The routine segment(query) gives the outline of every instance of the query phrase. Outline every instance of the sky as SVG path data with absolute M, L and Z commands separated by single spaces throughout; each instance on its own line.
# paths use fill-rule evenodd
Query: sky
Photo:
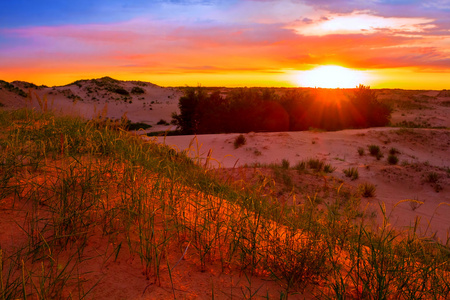
M 21 80 L 50 86 L 67 84 L 76 80 L 109 76 L 117 79 L 149 81 L 164 86 L 204 85 L 209 86 L 320 86 L 336 82 L 338 87 L 352 87 L 361 83 L 376 88 L 433 89 L 450 89 L 450 0 L 347 0 L 128 0 L 40 0 L 11 0 L 2 2 L 0 13 L 0 79 L 8 81 Z

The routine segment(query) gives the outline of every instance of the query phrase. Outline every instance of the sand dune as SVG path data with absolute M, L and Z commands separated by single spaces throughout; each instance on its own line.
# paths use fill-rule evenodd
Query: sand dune
M 237 134 L 221 134 L 190 136 L 171 136 L 155 138 L 158 142 L 167 144 L 180 151 L 186 150 L 191 157 L 204 164 L 209 153 L 213 159 L 209 161 L 209 168 L 221 168 L 225 169 L 264 164 L 280 163 L 283 159 L 288 160 L 292 166 L 303 159 L 319 158 L 337 169 L 330 176 L 355 187 L 362 182 L 367 182 L 377 185 L 376 197 L 363 200 L 376 208 L 381 203 L 385 203 L 393 224 L 399 228 L 413 224 L 416 217 L 421 217 L 422 232 L 435 233 L 438 238 L 445 241 L 450 230 L 450 207 L 444 203 L 450 203 L 450 117 L 450 95 L 445 91 L 424 91 L 378 90 L 379 99 L 390 103 L 395 108 L 392 117 L 392 123 L 421 128 L 376 128 L 330 132 L 313 131 L 252 133 L 244 134 L 247 143 L 236 150 L 233 144 Z M 57 112 L 76 114 L 91 118 L 103 112 L 107 118 L 118 119 L 125 114 L 130 121 L 146 123 L 153 126 L 149 131 L 161 131 L 175 129 L 169 125 L 156 125 L 161 119 L 170 122 L 171 114 L 178 111 L 178 99 L 183 93 L 179 89 L 160 87 L 150 83 L 131 81 L 119 81 L 107 77 L 96 80 L 83 80 L 63 87 L 33 87 L 33 91 L 42 99 L 47 94 L 48 107 Z M 7 107 L 15 108 L 27 106 L 40 110 L 36 95 L 31 102 L 4 87 L 0 91 L 0 102 Z M 368 148 L 370 144 L 379 145 L 385 157 L 378 160 L 368 154 Z M 390 148 L 397 148 L 399 161 L 396 165 L 388 165 L 387 158 Z M 343 175 L 343 170 L 353 167 L 359 170 L 359 179 L 353 181 Z M 428 173 L 436 173 L 439 180 L 435 183 L 426 181 Z M 27 92 L 29 87 L 28 83 L 14 82 L 13 85 Z M 409 202 L 402 202 L 392 209 L 400 201 L 406 199 L 418 200 L 425 204 L 417 206 Z M 366 154 L 361 157 L 358 153 L 358 148 L 364 148 Z

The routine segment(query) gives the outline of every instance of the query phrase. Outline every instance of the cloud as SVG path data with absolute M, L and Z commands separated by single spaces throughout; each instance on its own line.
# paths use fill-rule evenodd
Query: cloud
M 295 29 L 299 34 L 321 36 L 331 34 L 366 33 L 373 33 L 382 30 L 389 30 L 393 33 L 398 32 L 422 32 L 436 27 L 431 23 L 435 20 L 424 18 L 397 18 L 391 17 L 387 18 L 373 15 L 365 11 L 357 11 L 346 15 L 338 14 L 330 15 L 325 18 L 323 16 L 320 20 L 304 22 L 305 21 L 291 23 L 287 28 Z

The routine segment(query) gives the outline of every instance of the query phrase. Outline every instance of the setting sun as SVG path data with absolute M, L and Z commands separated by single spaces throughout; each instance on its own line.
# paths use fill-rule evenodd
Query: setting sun
M 321 66 L 309 71 L 304 71 L 299 75 L 298 80 L 299 85 L 303 87 L 310 87 L 333 88 L 353 88 L 361 84 L 367 84 L 368 78 L 368 74 L 362 71 L 353 70 L 348 68 L 332 65 L 327 65 L 325 66 Z

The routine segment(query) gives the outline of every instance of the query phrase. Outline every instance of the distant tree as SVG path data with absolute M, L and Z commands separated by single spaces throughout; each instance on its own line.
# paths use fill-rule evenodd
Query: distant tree
M 356 127 L 362 127 L 385 126 L 389 123 L 391 115 L 391 110 L 388 105 L 382 103 L 378 100 L 376 92 L 370 89 L 370 86 L 359 85 L 359 87 L 355 90 L 354 94 L 350 99 L 351 107 L 348 109 L 352 111 L 353 123 Z
M 173 121 L 176 125 L 178 130 L 180 130 L 184 134 L 195 134 L 198 132 L 198 128 L 200 119 L 199 108 L 199 104 L 206 101 L 207 94 L 204 88 L 200 87 L 186 87 L 184 94 L 179 100 L 179 105 L 180 114 L 172 114 Z

